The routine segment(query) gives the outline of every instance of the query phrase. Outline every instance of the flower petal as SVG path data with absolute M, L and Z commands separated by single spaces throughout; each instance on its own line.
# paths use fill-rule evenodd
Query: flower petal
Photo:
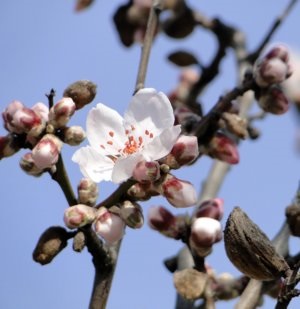
M 151 142 L 146 145 L 142 151 L 142 155 L 144 156 L 147 161 L 157 160 L 160 159 L 170 153 L 181 131 L 181 127 L 182 126 L 178 125 L 172 127 L 165 130 L 158 136 L 154 138 Z
M 127 157 L 119 158 L 115 163 L 112 174 L 112 181 L 115 183 L 120 183 L 132 177 L 134 168 L 136 167 L 137 163 L 143 160 L 143 157 L 141 153 L 137 153 L 131 155 Z
M 147 130 L 155 136 L 159 135 L 163 130 L 170 127 L 174 125 L 174 115 L 172 107 L 170 102 L 167 96 L 163 92 L 158 92 L 152 88 L 143 88 L 134 95 L 124 116 L 125 123 L 125 127 L 129 125 L 135 125 L 141 127 L 143 131 Z
M 75 152 L 72 158 L 74 162 L 79 164 L 80 169 L 83 175 L 91 179 L 95 182 L 99 182 L 103 180 L 111 181 L 114 164 L 112 160 L 105 156 L 99 153 L 90 146 L 86 146 L 81 148 Z
M 89 112 L 87 119 L 87 137 L 91 145 L 95 150 L 99 151 L 104 154 L 114 155 L 118 153 L 118 149 L 123 148 L 125 139 L 125 131 L 123 125 L 123 118 L 114 110 L 100 103 Z

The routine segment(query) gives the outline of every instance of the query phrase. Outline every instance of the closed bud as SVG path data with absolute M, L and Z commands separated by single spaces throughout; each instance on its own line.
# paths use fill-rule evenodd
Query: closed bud
M 22 103 L 19 101 L 15 100 L 10 103 L 9 104 L 2 114 L 2 117 L 4 122 L 4 126 L 9 132 L 16 133 L 22 133 L 22 130 L 15 126 L 14 122 L 14 117 L 15 113 L 19 110 L 22 110 L 24 107 L 23 103 Z
M 32 157 L 32 152 L 24 154 L 20 161 L 20 166 L 23 171 L 28 174 L 32 176 L 37 176 L 35 177 L 41 176 L 44 171 L 36 166 Z
M 120 206 L 120 217 L 123 219 L 127 226 L 128 226 L 135 229 L 140 228 L 143 226 L 144 221 L 143 212 L 141 206 L 137 203 L 126 200 Z
M 40 102 L 36 103 L 34 106 L 33 105 L 31 109 L 36 113 L 42 118 L 44 122 L 47 122 L 48 120 L 49 113 L 49 109 L 44 103 Z
M 60 139 L 55 136 L 51 134 L 47 134 L 43 136 L 43 137 L 32 150 L 32 157 L 36 166 L 41 169 L 44 169 L 49 168 L 56 164 L 59 158 L 59 155 L 62 147 L 62 143 Z
M 289 101 L 285 94 L 281 88 L 280 86 L 274 85 L 273 85 L 260 93 L 258 100 L 258 103 L 261 108 L 266 112 L 268 112 L 275 115 L 279 115 L 283 114 L 288 111 L 289 107 Z
M 55 128 L 61 128 L 65 126 L 68 122 L 70 118 L 74 113 L 76 107 L 74 102 L 71 98 L 67 97 L 64 97 L 59 101 L 52 107 L 51 108 L 49 112 L 49 123 Z
M 219 221 L 222 219 L 224 212 L 224 202 L 222 199 L 218 198 L 214 198 L 214 199 L 207 200 L 201 203 L 200 205 L 194 214 L 194 218 L 207 217 L 212 218 Z
M 11 156 L 17 152 L 18 152 L 20 148 L 17 143 L 13 135 L 14 134 L 9 134 L 5 136 L 0 136 L 0 160 L 3 158 Z
M 67 231 L 63 228 L 58 226 L 53 226 L 44 231 L 44 232 L 40 237 L 36 246 L 33 252 L 33 260 L 43 265 L 50 263 L 56 255 L 60 253 L 67 245 L 68 235 Z
M 228 131 L 233 134 L 242 139 L 244 139 L 248 137 L 247 122 L 245 118 L 241 118 L 241 117 L 235 114 L 226 112 L 222 114 L 222 119 L 220 120 L 224 121 L 225 126 Z
M 288 63 L 289 59 L 289 51 L 287 47 L 283 45 L 278 45 L 274 47 L 265 55 L 266 60 L 267 59 L 278 58 L 283 61 L 283 62 Z
M 127 194 L 134 199 L 144 201 L 149 199 L 153 196 L 160 195 L 151 183 L 137 183 L 133 185 L 128 189 Z
M 133 172 L 133 178 L 139 182 L 144 183 L 146 183 L 153 182 L 160 178 L 160 166 L 158 162 L 156 161 L 146 162 L 148 161 L 140 161 L 136 166 Z
M 197 137 L 195 136 L 189 136 L 181 135 L 176 142 L 171 151 L 166 157 L 161 160 L 164 164 L 167 164 L 170 168 L 175 169 L 179 168 L 183 165 L 189 164 L 191 163 L 198 157 L 199 153 Z
M 62 138 L 63 142 L 68 144 L 72 146 L 76 146 L 80 144 L 84 140 L 86 136 L 85 132 L 82 127 L 78 126 L 70 126 L 72 127 L 67 127 L 63 129 L 62 130 Z
M 170 174 L 167 174 L 163 180 L 158 186 L 157 188 L 160 193 L 167 198 L 168 202 L 175 207 L 181 208 L 182 207 L 187 207 L 191 206 L 195 204 L 197 200 L 197 195 L 195 189 L 191 183 L 187 181 L 181 180 Z
M 91 102 L 92 102 L 96 95 L 97 91 L 97 85 L 92 82 L 88 80 L 82 80 L 75 82 L 68 86 L 65 90 L 63 96 L 66 97 L 72 98 L 76 106 L 76 110 L 83 108 L 83 107 Z M 86 1 L 88 0 L 83 0 Z
M 148 225 L 153 229 L 168 237 L 176 239 L 180 239 L 184 235 L 186 231 L 186 222 L 185 218 L 180 216 L 176 217 L 169 211 L 165 208 L 161 206 L 158 206 L 149 208 L 148 217 Z
M 86 9 L 95 1 L 93 0 L 77 0 L 75 10 L 78 12 Z
M 97 235 L 104 239 L 109 245 L 113 244 L 118 241 L 123 237 L 125 229 L 125 224 L 123 220 L 117 215 L 112 213 L 104 207 L 102 207 L 98 209 L 95 221 L 94 222 L 94 229 Z
M 300 209 L 299 205 L 295 204 L 290 204 L 286 209 L 285 213 L 290 230 L 292 235 L 295 236 L 299 237 L 300 235 Z
M 99 193 L 98 187 L 97 184 L 90 179 L 88 178 L 82 178 L 80 182 L 77 189 L 78 193 L 78 201 L 83 204 L 91 206 L 94 206 L 97 200 Z
M 72 246 L 74 251 L 77 252 L 81 252 L 84 248 L 86 244 L 86 239 L 84 233 L 81 231 L 79 229 L 73 239 L 73 246 Z
M 222 229 L 221 224 L 219 221 L 212 218 L 205 217 L 201 217 L 194 220 L 191 226 L 191 233 L 189 241 L 191 248 L 196 252 L 202 252 L 202 248 L 206 249 L 211 247 L 215 243 L 222 239 Z
M 211 140 L 207 148 L 208 155 L 212 156 L 212 157 L 230 164 L 235 164 L 239 163 L 239 155 L 237 146 L 235 142 L 230 138 L 222 133 L 218 132 L 216 134 Z
M 64 221 L 67 227 L 71 229 L 73 229 L 81 227 L 91 223 L 95 220 L 96 216 L 96 209 L 86 205 L 80 204 L 73 206 L 67 208 L 64 213 Z

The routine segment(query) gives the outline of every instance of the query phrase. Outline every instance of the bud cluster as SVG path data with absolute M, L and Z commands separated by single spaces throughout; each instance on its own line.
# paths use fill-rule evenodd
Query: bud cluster
M 39 102 L 30 108 L 26 107 L 22 102 L 15 100 L 11 102 L 3 112 L 2 116 L 4 123 L 4 127 L 9 133 L 5 136 L 0 136 L 0 159 L 11 156 L 22 148 L 28 148 L 33 151 L 24 155 L 20 161 L 20 165 L 23 170 L 30 175 L 39 176 L 46 170 L 53 168 L 58 160 L 64 142 L 70 145 L 79 145 L 85 138 L 85 132 L 80 126 L 72 126 L 68 127 L 67 125 L 75 110 L 80 108 L 89 103 L 95 97 L 96 91 L 96 86 L 92 83 L 88 81 L 80 81 L 71 85 L 65 90 L 64 97 L 55 104 L 50 109 L 44 104 Z
M 271 49 L 263 58 L 258 60 L 254 65 L 253 74 L 254 79 L 259 88 L 255 93 L 259 106 L 265 111 L 276 115 L 280 115 L 286 112 L 289 107 L 289 102 L 283 90 L 282 83 L 292 75 L 292 69 L 289 60 L 289 53 L 286 47 L 280 45 Z

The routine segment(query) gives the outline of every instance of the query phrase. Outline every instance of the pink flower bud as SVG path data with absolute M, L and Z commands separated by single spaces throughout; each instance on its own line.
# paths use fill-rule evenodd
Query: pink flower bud
M 97 200 L 99 191 L 98 188 L 97 184 L 90 179 L 88 178 L 82 178 L 80 182 L 77 189 L 78 191 L 78 199 L 80 203 L 91 206 L 95 205 L 95 204 Z
M 153 196 L 160 195 L 151 183 L 136 183 L 128 189 L 127 194 L 135 199 L 142 201 L 148 200 L 149 199 Z
M 197 137 L 195 136 L 189 136 L 181 135 L 173 147 L 169 155 L 166 156 L 162 161 L 162 162 L 166 164 L 171 168 L 176 169 L 184 165 L 188 164 L 192 162 L 198 157 L 199 153 Z
M 265 56 L 266 59 L 278 58 L 282 60 L 283 62 L 288 63 L 289 59 L 289 51 L 287 47 L 283 45 L 277 45 L 277 46 L 272 48 Z
M 120 217 L 125 221 L 126 225 L 130 227 L 135 229 L 140 228 L 143 226 L 144 221 L 143 212 L 141 206 L 137 203 L 129 201 L 126 201 L 121 204 L 120 209 Z
M 98 209 L 96 219 L 94 222 L 94 228 L 97 235 L 103 238 L 108 244 L 112 244 L 118 241 L 123 237 L 125 228 L 125 224 L 123 220 L 118 216 L 114 214 L 109 211 L 104 207 L 102 207 Z
M 180 239 L 180 238 L 183 234 L 183 232 L 185 228 L 184 220 L 182 220 L 182 217 L 176 217 L 169 211 L 165 208 L 161 206 L 155 206 L 157 207 L 152 207 L 149 209 L 148 216 L 148 225 L 153 229 L 159 232 L 168 237 L 176 239 Z
M 10 132 L 17 133 L 22 133 L 22 130 L 15 127 L 14 123 L 13 125 L 14 114 L 19 110 L 23 109 L 24 105 L 20 101 L 14 100 L 9 104 L 2 114 L 3 119 L 4 123 L 4 127 Z
M 34 106 L 33 105 L 31 109 L 36 113 L 42 118 L 44 122 L 46 122 L 48 121 L 49 109 L 44 103 L 40 102 L 36 103 Z
M 133 172 L 133 178 L 137 180 L 138 182 L 145 183 L 153 182 L 160 178 L 160 166 L 158 162 L 154 161 L 149 162 L 145 161 L 140 161 L 136 166 Z
M 82 127 L 78 126 L 73 126 L 65 128 L 62 131 L 62 141 L 70 145 L 74 146 L 78 145 L 84 140 L 86 136 L 85 132 Z
M 5 136 L 0 136 L 0 160 L 3 158 L 11 156 L 17 152 L 20 148 L 17 144 L 13 135 L 14 134 L 9 134 Z
M 71 229 L 73 229 L 81 227 L 91 223 L 95 220 L 96 216 L 96 209 L 86 205 L 81 204 L 77 204 L 79 205 L 72 206 L 66 209 L 64 213 L 64 221 L 67 227 Z
M 195 218 L 203 217 L 207 217 L 212 218 L 219 221 L 222 219 L 224 212 L 224 202 L 222 199 L 218 198 L 214 198 L 214 199 L 207 200 L 201 203 L 201 204 L 197 210 L 194 215 Z
M 44 171 L 36 166 L 32 157 L 32 153 L 27 153 L 21 158 L 20 163 L 20 165 L 21 169 L 27 173 L 27 174 L 38 177 L 39 176 L 41 176 Z
M 259 97 L 258 102 L 259 106 L 266 112 L 273 113 L 271 114 L 279 115 L 283 114 L 288 111 L 289 107 L 289 102 L 285 94 L 279 86 L 275 85 L 274 85 L 264 90 L 266 91 L 262 91 Z
M 208 154 L 214 158 L 221 160 L 230 164 L 235 164 L 239 163 L 239 155 L 237 146 L 234 141 L 227 136 L 222 133 L 218 132 L 211 140 L 208 146 L 207 150 Z
M 51 134 L 46 134 L 38 143 L 33 149 L 32 152 L 32 157 L 36 166 L 41 169 L 45 169 L 51 167 L 57 163 L 62 146 L 62 143 L 59 138 Z
M 162 182 L 157 188 L 160 193 L 167 198 L 168 202 L 175 207 L 187 207 L 191 206 L 195 204 L 197 200 L 197 195 L 195 190 L 193 186 L 190 182 L 181 180 L 170 174 L 168 174 Z
M 201 256 L 207 255 L 210 251 L 210 247 L 215 243 L 222 239 L 222 229 L 221 225 L 219 221 L 211 218 L 206 217 L 202 217 L 196 219 L 192 224 L 191 229 L 191 233 L 189 241 L 191 247 L 195 252 Z
M 49 114 L 49 123 L 55 127 L 56 128 L 60 128 L 65 126 L 68 122 L 70 118 L 74 113 L 76 108 L 76 106 L 73 100 L 72 99 L 68 97 L 69 98 L 63 98 L 59 101 L 50 109 Z

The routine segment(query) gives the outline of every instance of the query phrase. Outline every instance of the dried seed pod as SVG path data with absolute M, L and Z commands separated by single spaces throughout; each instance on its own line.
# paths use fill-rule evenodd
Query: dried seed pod
M 190 300 L 196 299 L 200 297 L 204 291 L 208 279 L 208 275 L 204 273 L 198 271 L 194 269 L 185 269 L 180 271 L 176 271 L 173 278 L 174 284 L 178 293 L 183 297 Z
M 67 245 L 68 236 L 68 232 L 62 227 L 58 226 L 52 226 L 45 230 L 40 237 L 36 246 L 33 252 L 33 257 L 34 261 L 43 265 L 50 263 L 57 254 L 64 249 Z
M 283 257 L 277 253 L 271 242 L 255 223 L 251 221 L 247 215 L 237 206 L 231 213 L 227 221 L 224 233 L 225 248 L 227 255 L 233 264 L 242 272 L 251 278 L 259 280 L 273 280 L 283 276 L 290 268 Z

